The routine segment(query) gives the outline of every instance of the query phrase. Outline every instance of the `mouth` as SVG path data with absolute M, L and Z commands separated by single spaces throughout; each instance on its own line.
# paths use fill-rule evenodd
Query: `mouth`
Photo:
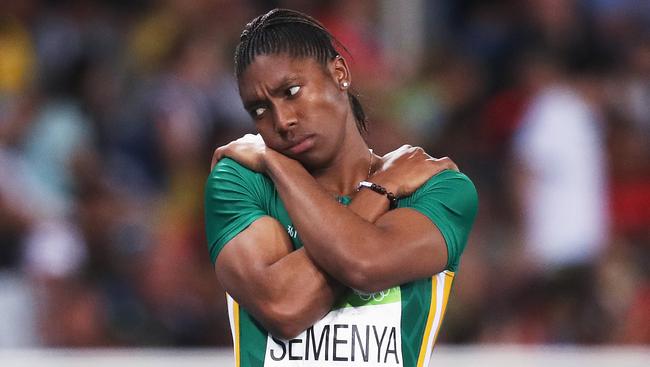
M 288 151 L 295 155 L 298 154 L 302 153 L 310 149 L 314 146 L 315 140 L 314 142 L 314 137 L 313 135 L 309 135 L 299 139 L 294 143 L 287 148 Z

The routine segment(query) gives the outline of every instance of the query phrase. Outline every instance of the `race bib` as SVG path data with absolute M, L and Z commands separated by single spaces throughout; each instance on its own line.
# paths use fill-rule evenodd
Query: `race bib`
M 354 291 L 345 299 L 344 303 L 333 309 L 322 319 L 294 339 L 284 340 L 268 335 L 264 367 L 284 367 L 299 366 L 303 367 L 320 366 L 403 366 L 401 343 L 401 295 L 399 286 L 382 291 L 370 294 Z

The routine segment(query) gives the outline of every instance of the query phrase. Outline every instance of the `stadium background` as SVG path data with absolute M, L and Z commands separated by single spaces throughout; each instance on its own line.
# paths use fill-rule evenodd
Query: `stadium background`
M 650 328 L 650 2 L 642 0 L 466 0 L 360 1 L 90 0 L 25 0 L 0 2 L 0 352 L 18 348 L 227 347 L 231 343 L 224 298 L 209 262 L 203 229 L 202 195 L 212 149 L 254 128 L 239 101 L 232 75 L 232 54 L 242 26 L 254 16 L 276 6 L 305 11 L 322 21 L 352 53 L 353 84 L 370 115 L 370 144 L 382 154 L 406 142 L 424 147 L 430 154 L 451 156 L 476 184 L 480 199 L 479 215 L 462 262 L 438 342 L 446 346 L 490 345 L 637 346 L 647 358 Z M 540 207 L 560 196 L 565 205 Z

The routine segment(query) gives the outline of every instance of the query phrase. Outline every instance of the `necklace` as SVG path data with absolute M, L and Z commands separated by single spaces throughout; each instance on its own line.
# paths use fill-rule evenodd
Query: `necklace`
M 367 180 L 369 179 L 372 173 L 372 166 L 374 157 L 373 150 L 369 148 L 370 158 L 370 162 L 369 164 L 368 171 L 366 179 Z M 347 199 L 348 203 L 349 201 L 350 200 L 348 196 L 341 196 L 337 194 L 335 196 L 337 201 L 340 203 L 344 203 Z
M 373 155 L 373 150 L 369 148 L 370 157 L 370 161 L 369 165 L 368 172 L 366 180 L 368 180 L 369 179 L 372 172 L 372 166 L 374 154 Z

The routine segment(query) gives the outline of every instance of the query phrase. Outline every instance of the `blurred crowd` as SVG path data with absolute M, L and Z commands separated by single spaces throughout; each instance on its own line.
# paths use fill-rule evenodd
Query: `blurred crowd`
M 381 155 L 405 143 L 422 146 L 434 156 L 450 156 L 477 185 L 481 208 L 458 274 L 439 341 L 443 343 L 491 343 L 650 344 L 650 2 L 643 0 L 439 0 L 433 1 L 180 0 L 25 0 L 0 2 L 0 347 L 215 346 L 231 343 L 224 295 L 209 261 L 203 225 L 203 189 L 213 149 L 255 128 L 239 102 L 231 59 L 244 23 L 275 6 L 305 11 L 323 22 L 350 51 L 354 85 L 370 118 L 369 144 Z M 410 49 L 394 37 L 415 41 Z M 404 15 L 405 6 L 416 13 Z

